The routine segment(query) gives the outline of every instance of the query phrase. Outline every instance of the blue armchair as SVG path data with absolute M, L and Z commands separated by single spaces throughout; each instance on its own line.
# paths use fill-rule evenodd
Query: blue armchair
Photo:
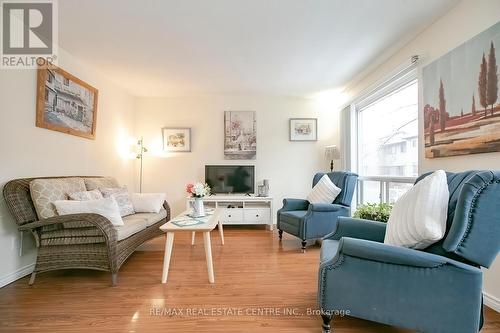
M 320 258 L 318 300 L 323 319 L 323 332 L 329 332 L 331 317 L 338 310 L 348 311 L 351 316 L 425 332 L 478 332 L 482 325 L 482 276 L 481 267 L 489 267 L 500 250 L 500 216 L 497 211 L 500 200 L 500 172 L 484 171 L 470 171 L 461 173 L 447 173 L 450 194 L 446 234 L 443 240 L 423 250 L 415 250 L 383 244 L 385 233 L 385 223 L 348 218 L 339 218 L 335 231 L 324 238 Z
M 299 199 L 283 199 L 283 207 L 277 212 L 277 225 L 281 241 L 283 231 L 302 239 L 302 250 L 305 251 L 306 240 L 318 238 L 321 238 L 333 231 L 335 227 L 336 221 L 339 216 L 349 216 L 351 203 L 358 176 L 356 174 L 347 172 L 332 172 L 327 174 L 334 184 L 342 190 L 332 204 L 310 204 L 307 200 Z M 313 179 L 313 188 L 325 173 L 317 173 Z

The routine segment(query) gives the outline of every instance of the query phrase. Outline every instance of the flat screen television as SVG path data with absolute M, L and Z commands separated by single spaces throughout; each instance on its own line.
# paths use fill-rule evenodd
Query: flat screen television
M 255 167 L 251 165 L 205 165 L 205 181 L 211 188 L 213 194 L 255 194 Z

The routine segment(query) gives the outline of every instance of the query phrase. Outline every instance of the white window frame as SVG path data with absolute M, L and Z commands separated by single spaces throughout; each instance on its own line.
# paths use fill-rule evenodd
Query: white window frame
M 350 110 L 348 119 L 349 127 L 349 142 L 343 145 L 344 150 L 347 151 L 346 155 L 346 168 L 359 173 L 359 151 L 358 147 L 359 141 L 359 113 L 365 108 L 384 97 L 415 81 L 418 83 L 418 76 L 417 69 L 418 57 L 414 56 L 408 63 L 403 64 L 385 79 L 378 82 L 360 94 L 350 105 Z M 356 192 L 356 204 L 363 204 L 363 181 L 377 181 L 380 185 L 380 193 L 379 195 L 380 203 L 389 202 L 390 183 L 402 183 L 413 184 L 417 177 L 383 176 L 360 175 L 358 179 L 358 184 Z M 343 124 L 347 125 L 345 120 Z

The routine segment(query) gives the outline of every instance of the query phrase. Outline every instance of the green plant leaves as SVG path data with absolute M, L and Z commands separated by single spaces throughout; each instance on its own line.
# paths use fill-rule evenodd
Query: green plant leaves
M 383 222 L 387 222 L 388 220 L 393 206 L 391 204 L 385 203 L 373 204 L 375 203 L 369 203 L 358 206 L 356 211 L 352 217 L 358 218 L 376 221 Z

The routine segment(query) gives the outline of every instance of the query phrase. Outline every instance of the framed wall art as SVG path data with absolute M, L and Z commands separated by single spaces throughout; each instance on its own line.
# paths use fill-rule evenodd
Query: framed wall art
M 97 115 L 98 90 L 90 85 L 60 68 L 53 65 L 39 67 L 37 75 L 37 93 L 36 116 L 36 126 L 73 135 L 90 139 L 95 139 Z
M 317 141 L 317 118 L 291 118 L 289 121 L 289 141 Z
M 164 151 L 171 152 L 191 152 L 191 128 L 162 128 L 163 143 L 163 147 Z
M 224 128 L 224 155 L 226 159 L 244 160 L 249 159 L 255 159 L 257 150 L 256 135 L 256 115 L 255 111 L 225 111 Z
M 497 48 L 500 44 L 500 22 L 499 22 L 423 68 L 423 109 L 425 144 L 425 158 L 436 158 L 481 153 L 496 152 L 500 151 L 500 99 L 498 85 L 499 76 L 497 61 Z

